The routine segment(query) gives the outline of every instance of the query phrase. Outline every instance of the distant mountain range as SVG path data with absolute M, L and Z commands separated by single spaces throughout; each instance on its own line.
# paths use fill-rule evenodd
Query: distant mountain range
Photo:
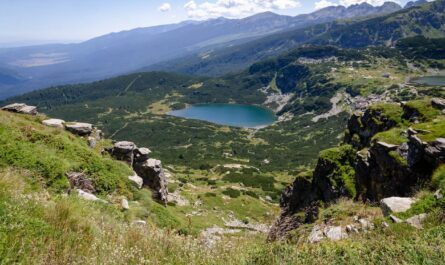
M 375 7 L 365 3 L 347 7 L 339 6 L 324 8 L 309 14 L 299 15 L 294 17 L 279 15 L 269 12 L 259 14 L 242 19 L 229 19 L 221 18 L 204 21 L 186 21 L 182 23 L 130 30 L 106 35 L 77 44 L 59 44 L 0 49 L 0 98 L 2 98 L 53 85 L 91 81 L 139 70 L 148 66 L 200 53 L 233 47 L 259 39 L 269 34 L 299 29 L 321 23 L 330 22 L 339 19 L 348 19 L 360 17 L 373 16 L 397 11 L 403 8 L 392 2 L 386 2 L 381 6 Z
M 154 70 L 172 71 L 182 73 L 213 76 L 239 71 L 260 60 L 270 56 L 274 56 L 286 51 L 295 46 L 306 44 L 314 44 L 323 45 L 327 44 L 350 48 L 372 46 L 393 46 L 399 39 L 419 35 L 423 35 L 430 38 L 445 37 L 445 0 L 437 0 L 430 3 L 422 4 L 422 1 L 407 4 L 407 8 L 388 14 L 373 17 L 338 20 L 280 32 L 255 40 L 235 46 L 198 53 L 181 58 L 153 65 L 143 69 L 147 71 Z M 368 4 L 362 4 L 358 6 L 366 7 Z M 326 8 L 334 10 L 335 6 Z M 396 6 L 391 3 L 386 6 Z

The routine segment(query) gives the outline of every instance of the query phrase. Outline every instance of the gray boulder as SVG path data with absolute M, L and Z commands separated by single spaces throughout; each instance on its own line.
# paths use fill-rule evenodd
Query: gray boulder
M 90 136 L 89 138 L 88 136 L 87 143 L 88 141 L 88 146 L 91 148 L 95 148 L 97 144 L 97 142 L 96 138 Z
M 335 241 L 343 239 L 348 237 L 347 233 L 345 232 L 341 226 L 328 226 L 327 228 L 326 226 L 324 233 L 327 238 L 333 241 Z
M 150 187 L 153 191 L 153 197 L 158 200 L 166 204 L 167 202 L 167 197 L 168 193 L 167 188 L 167 181 L 160 160 L 153 159 L 149 159 L 143 162 L 138 162 L 133 165 L 133 167 L 138 176 L 140 176 L 143 180 L 144 185 Z
M 72 122 L 70 123 L 66 123 L 65 126 L 67 130 L 74 134 L 81 136 L 86 136 L 91 134 L 93 130 L 93 125 L 88 123 Z
M 64 128 L 64 125 L 65 121 L 60 119 L 46 119 L 48 120 L 44 120 L 43 119 L 42 124 L 49 127 L 61 128 Z
M 392 213 L 397 213 L 404 212 L 411 208 L 411 206 L 415 201 L 415 199 L 407 197 L 387 197 L 389 198 L 385 198 L 380 201 L 380 207 L 382 211 L 385 216 L 389 216 Z
M 91 201 L 95 201 L 104 203 L 108 203 L 108 202 L 95 196 L 95 195 L 88 192 L 82 191 L 84 190 L 77 189 L 77 195 L 81 198 L 85 200 Z
M 128 177 L 128 178 L 137 188 L 141 189 L 143 185 L 143 179 L 140 177 L 135 173 L 134 175 Z
M 151 152 L 151 150 L 147 148 L 143 147 L 142 147 L 134 150 L 134 160 L 137 162 L 143 162 L 149 159 L 149 155 Z
M 37 108 L 34 106 L 29 106 L 23 103 L 14 103 L 3 107 L 0 109 L 12 112 L 20 113 L 24 114 L 35 115 L 37 114 Z
M 405 222 L 418 229 L 422 229 L 423 227 L 423 222 L 427 216 L 425 213 L 423 213 L 411 217 L 407 219 L 406 220 Z

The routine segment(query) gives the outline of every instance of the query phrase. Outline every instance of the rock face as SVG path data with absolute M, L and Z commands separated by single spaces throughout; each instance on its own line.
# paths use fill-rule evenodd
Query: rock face
M 410 198 L 402 198 L 411 196 L 418 187 L 429 183 L 433 172 L 437 167 L 445 162 L 445 139 L 441 138 L 425 141 L 421 139 L 431 139 L 432 132 L 424 130 L 410 128 L 405 131 L 399 129 L 381 135 L 377 139 L 387 139 L 392 142 L 386 142 L 373 138 L 377 133 L 389 130 L 398 125 L 401 118 L 416 121 L 422 115 L 408 103 L 401 106 L 388 104 L 372 107 L 361 113 L 354 113 L 348 121 L 348 128 L 343 144 L 339 147 L 326 150 L 321 152 L 311 180 L 304 179 L 297 177 L 292 186 L 285 189 L 282 194 L 280 204 L 282 212 L 270 231 L 269 240 L 284 238 L 286 233 L 304 224 L 311 223 L 316 217 L 318 202 L 331 203 L 340 197 L 346 197 L 358 200 L 374 202 L 382 201 L 382 209 L 385 215 L 407 210 L 414 201 Z M 439 109 L 445 109 L 445 100 L 436 99 L 430 103 Z M 397 143 L 402 140 L 402 144 L 393 144 L 392 139 L 397 139 Z M 314 230 L 314 238 L 318 237 Z M 392 135 L 399 132 L 401 135 Z
M 15 103 L 8 105 L 1 108 L 3 110 L 19 113 L 32 115 L 36 115 L 37 113 L 37 108 L 34 106 L 29 106 L 23 103 Z
M 133 167 L 135 171 L 143 180 L 144 185 L 148 186 L 154 191 L 153 196 L 158 200 L 167 203 L 167 195 L 168 195 L 166 178 L 160 160 L 153 159 L 149 159 L 143 162 L 139 162 L 135 163 Z
M 153 197 L 157 200 L 165 204 L 168 202 L 167 180 L 160 160 L 153 159 L 149 159 L 149 154 L 152 152 L 147 148 L 142 147 L 138 148 L 133 142 L 125 141 L 119 141 L 114 144 L 113 148 L 107 150 L 110 155 L 119 160 L 127 162 L 133 168 L 136 173 L 134 176 L 129 176 L 129 179 L 139 188 L 146 186 L 153 190 Z
M 85 136 L 90 135 L 93 131 L 93 125 L 88 123 L 85 123 L 76 122 L 72 123 L 69 123 L 65 124 L 66 129 L 74 134 L 81 136 Z
M 43 121 L 42 120 L 42 124 L 49 127 L 62 128 L 64 128 L 64 125 L 65 121 L 60 119 L 48 119 Z
M 396 122 L 392 120 L 385 116 L 381 110 L 375 109 L 368 109 L 363 113 L 357 112 L 352 115 L 348 121 L 347 128 L 347 132 L 345 136 L 344 143 L 350 144 L 359 149 L 369 145 L 372 137 L 378 132 L 385 131 L 395 126 L 396 126 Z
M 87 176 L 82 173 L 76 172 L 67 172 L 66 175 L 70 183 L 71 188 L 74 189 L 79 189 L 85 191 L 85 192 L 94 193 L 95 191 L 94 185 L 92 181 Z
M 404 212 L 410 209 L 412 204 L 416 201 L 412 198 L 404 197 L 388 197 L 390 198 L 385 198 L 380 201 L 380 206 L 384 215 L 388 216 L 393 213 L 399 213 Z

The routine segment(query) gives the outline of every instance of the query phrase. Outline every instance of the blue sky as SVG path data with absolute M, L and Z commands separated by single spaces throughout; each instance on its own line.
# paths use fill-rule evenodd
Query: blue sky
M 271 11 L 282 14 L 293 15 L 311 12 L 318 8 L 334 4 L 349 5 L 365 1 L 375 5 L 381 5 L 385 0 L 193 0 L 82 0 L 0 0 L 0 43 L 8 43 L 24 41 L 40 41 L 44 42 L 61 41 L 80 41 L 111 32 L 115 32 L 134 28 L 178 22 L 189 19 L 204 19 L 221 16 L 232 18 L 244 17 L 258 12 Z

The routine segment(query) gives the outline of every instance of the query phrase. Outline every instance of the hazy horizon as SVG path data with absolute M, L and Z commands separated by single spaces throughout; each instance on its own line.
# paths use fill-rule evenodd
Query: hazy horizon
M 0 48 L 57 43 L 73 43 L 80 42 L 106 34 L 139 28 L 178 23 L 188 20 L 205 20 L 218 17 L 235 18 L 241 18 L 264 12 L 271 11 L 278 14 L 294 16 L 312 12 L 318 9 L 332 5 L 350 5 L 365 2 L 374 5 L 384 4 L 384 0 L 275 0 L 208 0 L 204 1 L 176 0 L 134 0 L 124 3 L 118 0 L 95 0 L 86 2 L 73 0 L 43 0 L 38 2 L 31 0 L 16 1 L 10 0 L 5 0 L 0 3 L 0 26 L 2 30 L 0 34 Z M 393 1 L 403 5 L 408 1 Z

